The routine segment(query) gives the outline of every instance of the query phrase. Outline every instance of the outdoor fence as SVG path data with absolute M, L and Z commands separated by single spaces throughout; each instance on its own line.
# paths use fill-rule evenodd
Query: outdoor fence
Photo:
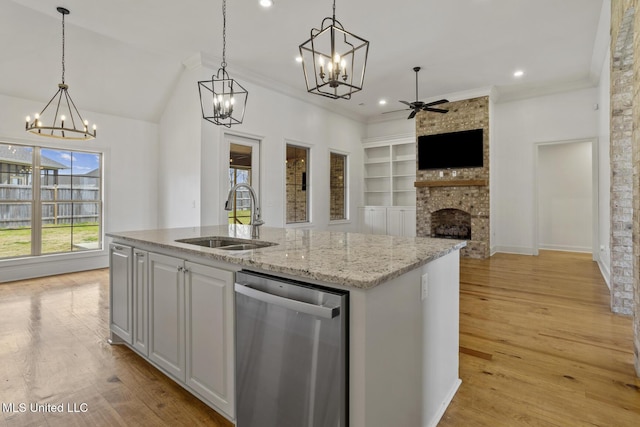
M 45 186 L 41 186 L 42 218 L 42 224 L 67 224 L 85 222 L 98 222 L 100 217 L 100 190 L 94 186 Z M 0 228 L 15 228 L 27 226 L 31 226 L 32 212 L 32 189 L 30 185 L 23 185 L 1 184 L 0 189 Z

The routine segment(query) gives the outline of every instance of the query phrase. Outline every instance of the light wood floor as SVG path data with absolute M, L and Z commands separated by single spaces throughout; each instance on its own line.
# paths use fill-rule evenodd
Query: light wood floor
M 613 315 L 609 309 L 609 291 L 590 255 L 542 251 L 538 257 L 498 254 L 487 260 L 462 259 L 461 263 L 460 376 L 463 382 L 439 426 L 606 426 L 625 427 L 640 426 L 640 380 L 636 377 L 633 366 L 632 318 Z
M 498 254 L 486 261 L 462 259 L 461 278 L 461 335 L 460 373 L 463 383 L 439 426 L 640 426 L 640 381 L 635 377 L 633 366 L 631 319 L 612 315 L 608 308 L 609 294 L 596 266 L 589 256 L 543 251 L 539 257 Z M 20 413 L 2 412 L 0 426 L 198 426 L 229 427 L 229 423 L 125 347 L 107 345 L 108 327 L 108 270 L 96 270 L 0 285 L 0 402 L 5 404 L 42 403 L 88 405 L 85 413 Z

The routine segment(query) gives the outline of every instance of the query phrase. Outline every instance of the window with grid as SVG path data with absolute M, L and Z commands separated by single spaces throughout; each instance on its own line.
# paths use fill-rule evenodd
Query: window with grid
M 89 152 L 0 143 L 0 258 L 14 258 L 102 249 L 102 213 L 103 209 L 102 192 L 102 154 Z

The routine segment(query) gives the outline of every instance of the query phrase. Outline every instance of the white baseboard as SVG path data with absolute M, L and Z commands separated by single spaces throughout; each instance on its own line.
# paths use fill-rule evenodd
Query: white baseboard
M 607 286 L 611 291 L 610 278 L 610 271 L 609 266 L 604 263 L 601 261 L 597 261 L 599 268 Z
M 434 415 L 431 420 L 430 419 L 424 427 L 436 427 L 440 421 L 446 410 L 451 402 L 462 382 L 461 379 L 457 379 L 454 383 L 452 388 L 446 396 L 441 405 L 438 411 Z
M 570 252 L 589 253 L 593 253 L 593 248 L 589 246 L 590 247 L 574 246 L 565 245 L 545 244 L 540 243 L 539 248 L 541 250 L 546 250 L 561 251 Z
M 496 246 L 495 248 L 495 252 L 498 253 L 506 253 L 526 255 L 536 255 L 531 247 L 504 246 Z
M 109 263 L 108 254 L 105 250 L 85 253 L 71 255 L 65 254 L 27 258 L 20 260 L 6 260 L 7 262 L 0 263 L 0 283 L 29 279 L 67 273 L 90 270 L 108 267 Z

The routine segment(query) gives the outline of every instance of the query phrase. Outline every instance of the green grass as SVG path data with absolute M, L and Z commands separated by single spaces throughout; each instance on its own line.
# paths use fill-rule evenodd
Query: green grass
M 246 209 L 242 210 L 237 210 L 236 212 L 236 216 L 240 224 L 248 224 L 250 223 L 250 219 L 251 213 L 250 209 Z M 233 211 L 229 213 L 229 224 L 239 224 L 235 220 L 233 215 Z
M 100 240 L 98 223 L 90 222 L 75 224 L 72 228 L 70 224 L 63 224 L 55 225 L 51 224 L 43 226 L 42 233 L 42 254 L 78 251 L 83 249 L 72 246 L 76 244 L 96 242 Z M 0 229 L 0 258 L 5 258 L 25 256 L 31 255 L 31 229 L 24 227 L 13 229 Z

